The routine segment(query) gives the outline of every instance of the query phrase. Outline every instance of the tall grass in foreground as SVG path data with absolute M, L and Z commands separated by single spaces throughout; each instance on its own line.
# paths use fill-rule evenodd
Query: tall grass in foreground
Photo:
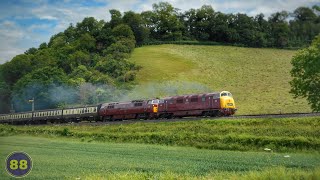
M 0 161 L 4 162 L 8 154 L 14 151 L 23 151 L 28 153 L 32 158 L 34 165 L 32 171 L 27 178 L 34 179 L 82 179 L 89 178 L 94 179 L 103 178 L 108 179 L 112 178 L 133 179 L 196 179 L 200 178 L 204 179 L 236 177 L 259 176 L 261 174 L 267 177 L 271 176 L 277 178 L 297 176 L 308 178 L 319 174 L 320 158 L 318 153 L 288 153 L 258 152 L 246 152 L 232 151 L 210 150 L 199 149 L 187 147 L 178 147 L 155 145 L 151 145 L 132 143 L 115 143 L 81 142 L 77 140 L 59 137 L 55 139 L 49 138 L 26 136 L 12 136 L 8 137 L 0 137 Z M 0 171 L 0 180 L 10 179 L 10 176 L 4 171 Z M 5 169 L 5 163 L 0 163 L 0 169 Z
M 52 126 L 17 126 L 17 127 L 0 125 L 0 135 L 3 136 L 21 134 L 25 134 L 38 136 L 61 137 L 75 138 L 87 142 L 93 141 L 106 142 L 130 142 L 135 143 L 158 144 L 174 146 L 188 146 L 206 149 L 237 150 L 244 151 L 263 151 L 264 148 L 268 148 L 278 152 L 287 152 L 302 151 L 319 152 L 320 148 L 320 117 L 309 117 L 307 118 L 290 118 L 268 119 L 270 118 L 260 119 L 208 120 L 175 122 L 151 123 L 140 123 L 117 125 L 95 126 L 74 126 L 70 125 Z
M 207 179 L 222 180 L 246 180 L 250 179 L 259 180 L 281 180 L 288 179 L 286 180 L 293 179 L 309 179 L 316 180 L 320 179 L 320 169 L 309 170 L 293 169 L 281 167 L 275 167 L 271 168 L 268 168 L 261 171 L 253 171 L 238 173 L 240 172 L 213 172 L 207 175 L 203 176 L 198 176 L 183 174 L 179 174 L 170 172 L 162 173 L 158 173 L 134 172 L 110 173 L 103 175 L 88 175 L 83 179 L 107 179 L 111 180 L 132 179 L 166 179 L 164 180 L 171 179 L 192 179 L 196 180 L 200 179 L 203 180 Z

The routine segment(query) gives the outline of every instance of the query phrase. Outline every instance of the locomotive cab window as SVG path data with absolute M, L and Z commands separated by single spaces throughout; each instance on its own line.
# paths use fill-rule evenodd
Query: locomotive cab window
M 221 93 L 221 96 L 228 96 L 228 94 L 226 93 Z
M 183 103 L 183 99 L 181 98 L 180 98 L 175 101 L 178 103 Z

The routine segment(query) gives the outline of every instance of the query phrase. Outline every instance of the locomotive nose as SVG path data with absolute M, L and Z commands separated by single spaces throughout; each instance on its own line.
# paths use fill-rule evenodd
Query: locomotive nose
M 226 91 L 222 91 L 224 92 L 221 92 L 220 97 L 220 104 L 222 111 L 223 109 L 226 114 L 234 114 L 236 110 L 236 108 L 234 100 L 231 93 Z

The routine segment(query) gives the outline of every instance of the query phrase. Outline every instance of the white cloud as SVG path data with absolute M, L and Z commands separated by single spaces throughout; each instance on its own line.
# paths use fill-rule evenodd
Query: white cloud
M 47 15 L 39 17 L 41 19 L 54 20 L 55 20 L 59 19 L 53 16 L 50 16 Z
M 14 22 L 10 21 L 4 21 L 4 22 L 0 24 L 0 53 L 1 51 L 0 58 L 0 64 L 4 63 L 4 62 L 8 61 L 14 56 L 18 54 L 23 53 L 23 49 L 19 48 L 18 45 L 19 42 L 24 35 L 23 31 L 19 28 L 18 27 Z

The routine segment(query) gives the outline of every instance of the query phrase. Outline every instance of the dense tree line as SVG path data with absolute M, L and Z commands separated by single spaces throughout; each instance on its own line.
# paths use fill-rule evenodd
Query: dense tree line
M 22 111 L 31 110 L 31 105 L 27 103 L 29 99 L 35 98 L 35 103 L 36 109 L 54 108 L 68 104 L 92 104 L 100 102 L 99 97 L 114 96 L 105 88 L 99 88 L 99 85 L 108 85 L 111 87 L 122 87 L 134 80 L 135 74 L 139 67 L 127 60 L 136 44 L 135 36 L 130 26 L 122 22 L 122 16 L 119 22 L 115 14 L 119 11 L 111 10 L 110 12 L 114 18 L 109 22 L 99 21 L 91 17 L 86 18 L 75 26 L 71 24 L 65 31 L 52 36 L 48 43 L 43 43 L 37 48 L 30 48 L 23 54 L 17 55 L 10 61 L 0 66 L 0 102 L 1 113 L 8 112 L 13 104 L 15 111 Z
M 164 41 L 187 40 L 212 41 L 224 43 L 239 44 L 252 47 L 276 47 L 280 48 L 289 47 L 301 47 L 309 45 L 314 37 L 320 33 L 320 9 L 318 5 L 311 8 L 305 7 L 299 7 L 292 13 L 284 11 L 274 13 L 267 20 L 262 13 L 252 17 L 245 14 L 225 14 L 220 12 L 216 12 L 211 6 L 205 5 L 198 9 L 191 9 L 182 13 L 168 3 L 162 2 L 154 5 L 152 11 L 141 12 L 140 16 L 142 17 L 143 23 L 150 33 L 150 36 L 145 36 L 142 40 L 157 40 Z M 137 41 L 138 44 L 144 41 Z
M 110 10 L 111 20 L 107 22 L 90 17 L 86 18 L 75 25 L 71 24 L 66 30 L 51 37 L 49 43 L 43 43 L 37 48 L 30 48 L 23 54 L 17 55 L 10 61 L 0 66 L 0 113 L 8 112 L 13 102 L 14 108 L 19 111 L 27 110 L 27 100 L 34 97 L 37 101 L 36 108 L 54 108 L 68 103 L 75 104 L 80 103 L 87 104 L 100 102 L 99 97 L 109 97 L 113 94 L 103 88 L 82 87 L 88 83 L 95 85 L 100 84 L 106 84 L 112 87 L 127 86 L 132 82 L 139 67 L 127 60 L 136 45 L 142 45 L 160 41 L 165 42 L 180 41 L 199 41 L 235 44 L 253 47 L 275 47 L 279 48 L 290 47 L 303 47 L 309 45 L 311 41 L 320 31 L 320 9 L 317 5 L 311 8 L 301 7 L 290 13 L 285 11 L 273 13 L 267 20 L 262 13 L 252 17 L 245 14 L 227 14 L 215 11 L 211 6 L 205 5 L 198 9 L 193 9 L 183 12 L 166 2 L 162 2 L 153 5 L 153 10 L 137 13 L 130 11 L 122 13 L 114 9 Z M 55 99 L 50 98 L 57 90 L 61 91 L 67 89 L 75 93 L 68 93 L 63 97 Z M 95 98 L 87 92 L 94 94 Z

